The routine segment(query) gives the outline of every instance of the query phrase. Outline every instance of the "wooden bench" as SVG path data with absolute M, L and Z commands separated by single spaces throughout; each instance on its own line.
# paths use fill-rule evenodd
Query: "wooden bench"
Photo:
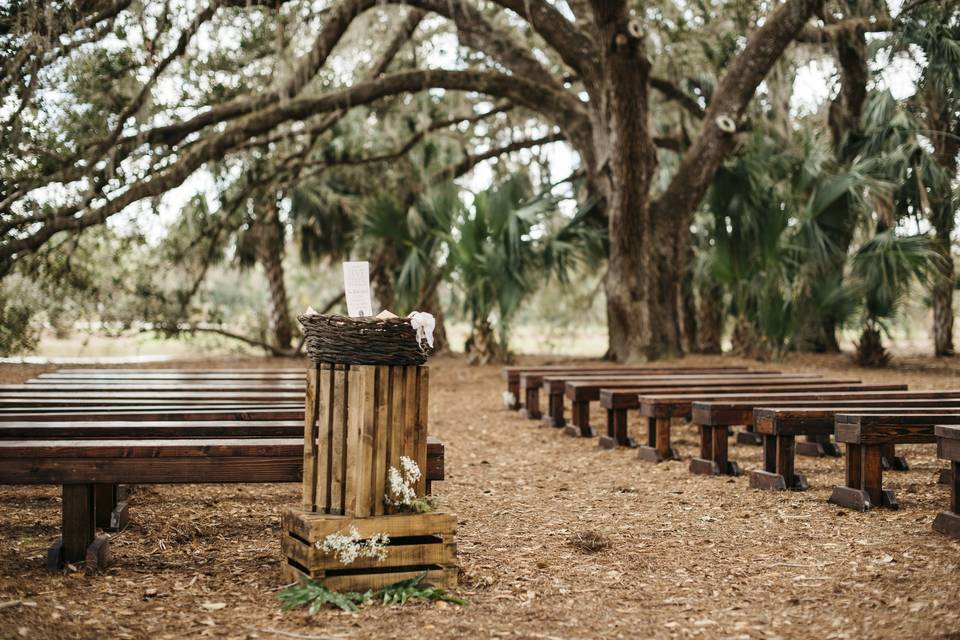
M 113 406 L 71 406 L 12 408 L 0 410 L 0 421 L 50 421 L 61 420 L 84 421 L 119 420 L 236 420 L 267 419 L 286 420 L 303 419 L 304 411 L 303 403 L 293 404 L 247 405 L 218 405 L 207 407 L 201 405 Z
M 577 425 L 575 417 L 568 423 L 564 415 L 564 398 L 568 395 L 567 383 L 577 382 L 585 388 L 580 393 L 591 398 L 586 401 L 599 400 L 599 391 L 605 388 L 620 389 L 634 388 L 640 386 L 646 389 L 653 380 L 649 378 L 630 376 L 599 377 L 561 376 L 552 375 L 543 377 L 543 385 L 548 395 L 548 414 L 542 418 L 546 427 L 563 428 L 572 424 Z M 704 384 L 712 385 L 726 379 L 736 382 L 746 377 L 769 376 L 783 377 L 779 372 L 753 371 L 744 371 L 732 373 L 668 376 L 680 382 L 693 382 L 700 381 Z M 597 389 L 591 390 L 585 389 L 592 382 Z M 574 415 L 579 408 L 571 402 Z M 657 376 L 659 382 L 665 381 L 665 376 Z M 606 381 L 606 386 L 600 386 Z
M 642 373 L 659 368 L 654 366 L 597 365 L 585 365 L 569 364 L 567 365 L 539 366 L 519 366 L 503 367 L 502 372 L 502 377 L 507 383 L 507 389 L 505 393 L 505 404 L 508 409 L 516 410 L 524 408 L 520 384 L 520 378 L 525 373 L 552 374 L 576 373 L 583 374 L 594 373 L 598 374 L 611 373 L 636 372 Z M 732 367 L 708 367 L 706 368 L 734 371 L 747 370 L 746 367 L 730 366 Z M 658 367 L 663 370 L 666 367 Z
M 524 400 L 522 412 L 528 419 L 539 419 L 543 418 L 539 403 L 540 389 L 545 386 L 545 377 L 553 381 L 566 380 L 565 376 L 578 379 L 597 379 L 602 378 L 611 379 L 628 378 L 645 379 L 653 377 L 683 377 L 703 375 L 729 375 L 752 372 L 747 367 L 649 367 L 647 368 L 625 368 L 618 370 L 605 370 L 601 372 L 593 372 L 580 370 L 562 373 L 558 372 L 524 371 L 519 374 L 519 392 Z M 562 417 L 563 388 L 562 383 L 558 388 L 551 386 L 548 404 L 557 401 L 561 402 L 560 413 Z M 774 370 L 764 373 L 779 373 Z M 564 426 L 562 425 L 550 424 L 549 426 Z
M 504 393 L 504 406 L 510 410 L 518 410 L 524 407 L 520 386 L 520 377 L 523 372 L 559 373 L 579 371 L 586 372 L 596 372 L 615 371 L 622 368 L 614 365 L 598 366 L 580 366 L 572 365 L 537 366 L 527 367 L 518 366 L 504 367 L 501 373 L 502 377 L 507 383 L 507 387 Z
M 42 407 L 78 405 L 106 406 L 105 405 L 182 404 L 222 405 L 226 404 L 283 403 L 303 402 L 304 391 L 290 392 L 213 392 L 173 390 L 169 391 L 129 391 L 125 392 L 99 391 L 40 391 L 31 393 L 7 394 L 0 395 L 0 407 Z
M 646 400 L 648 405 L 643 415 L 648 423 L 648 446 L 656 444 L 657 418 L 668 420 L 660 429 L 669 429 L 669 420 L 673 418 L 691 419 L 693 402 L 705 400 L 732 400 L 757 397 L 758 393 L 742 388 L 728 388 L 691 393 L 644 395 L 642 399 Z M 637 443 L 628 435 L 627 422 L 627 411 L 641 408 L 641 395 L 634 389 L 602 389 L 600 393 L 600 404 L 607 410 L 607 436 L 600 438 L 600 446 L 604 448 L 614 448 L 618 446 L 635 447 Z M 801 398 L 813 392 L 834 392 L 905 388 L 905 385 L 866 385 L 858 382 L 842 383 L 812 381 L 789 386 L 777 387 L 777 393 L 763 396 L 772 398 L 797 395 Z
M 750 486 L 757 489 L 774 490 L 806 490 L 809 486 L 805 475 L 795 472 L 796 436 L 828 438 L 835 432 L 835 418 L 838 413 L 889 413 L 893 411 L 900 413 L 928 413 L 960 407 L 960 393 L 951 397 L 940 397 L 942 392 L 932 392 L 935 397 L 924 397 L 930 392 L 915 391 L 889 394 L 890 397 L 842 398 L 838 400 L 813 403 L 802 403 L 790 402 L 790 408 L 758 407 L 753 411 L 756 430 L 764 437 L 764 469 L 751 471 Z M 885 446 L 881 452 L 881 463 L 884 468 L 896 470 L 907 470 L 909 466 L 903 457 L 896 456 L 894 444 Z
M 939 409 L 942 413 L 918 415 L 898 413 L 890 413 L 881 415 L 859 414 L 837 414 L 835 418 L 835 438 L 845 445 L 846 486 L 835 486 L 829 501 L 840 506 L 865 511 L 875 506 L 896 509 L 898 505 L 892 490 L 883 490 L 881 458 L 884 446 L 888 445 L 936 442 L 935 425 L 960 424 L 960 410 Z
M 804 491 L 810 487 L 805 475 L 795 472 L 796 436 L 801 435 L 829 438 L 835 430 L 835 418 L 837 414 L 849 412 L 868 414 L 884 414 L 893 411 L 906 414 L 920 414 L 947 411 L 960 407 L 960 398 L 952 400 L 913 399 L 861 401 L 853 400 L 835 401 L 782 408 L 759 408 L 754 412 L 757 429 L 764 437 L 763 468 L 750 472 L 750 486 L 755 489 Z M 897 455 L 893 443 L 881 447 L 881 464 L 884 468 L 905 471 L 909 469 L 906 459 Z
M 849 383 L 828 384 L 817 387 L 797 388 L 763 386 L 738 390 L 733 394 L 716 395 L 702 394 L 698 397 L 668 396 L 641 396 L 641 415 L 647 417 L 657 436 L 651 436 L 651 446 L 641 452 L 641 458 L 656 462 L 665 459 L 676 459 L 676 453 L 670 446 L 671 418 L 688 417 L 698 428 L 700 439 L 700 454 L 692 458 L 688 467 L 691 473 L 710 475 L 741 475 L 738 463 L 729 459 L 729 447 L 730 425 L 752 426 L 752 412 L 744 408 L 794 397 L 798 401 L 866 393 L 883 385 L 865 385 Z M 703 412 L 704 407 L 712 406 L 719 410 Z M 739 405 L 740 411 L 731 411 L 731 405 Z M 903 388 L 903 385 L 889 385 L 894 388 Z
M 237 377 L 242 376 L 261 376 L 287 375 L 303 378 L 305 367 L 291 368 L 226 368 L 222 369 L 176 368 L 62 368 L 55 371 L 39 374 L 37 378 L 54 377 L 67 377 L 74 376 L 79 377 L 102 376 L 130 377 L 151 376 L 204 376 L 204 375 Z
M 303 448 L 302 439 L 265 439 L 192 439 L 151 441 L 111 440 L 25 440 L 0 442 L 0 484 L 63 484 L 62 517 L 62 538 L 48 551 L 47 566 L 55 569 L 65 563 L 85 561 L 92 570 L 106 566 L 110 559 L 107 538 L 96 538 L 96 485 L 173 483 L 270 482 L 300 482 Z
M 122 484 L 302 482 L 303 449 L 303 422 L 260 423 L 256 422 L 177 423 L 169 422 L 77 423 L 0 423 L 0 484 L 63 484 L 62 515 L 62 539 L 48 552 L 48 567 L 55 569 L 64 563 L 85 560 L 90 568 L 101 568 L 109 562 L 105 538 L 95 539 L 95 528 L 122 528 L 128 519 L 128 507 L 116 488 Z M 427 469 L 428 493 L 432 482 L 444 479 L 444 448 L 440 441 L 428 436 Z
M 589 403 L 599 400 L 601 391 L 605 389 L 629 389 L 640 395 L 654 393 L 692 393 L 722 389 L 734 390 L 764 384 L 776 387 L 801 385 L 805 383 L 844 382 L 858 382 L 836 380 L 826 381 L 810 376 L 787 376 L 776 374 L 743 374 L 736 377 L 723 377 L 671 378 L 655 380 L 567 380 L 564 385 L 564 394 L 571 401 L 572 424 L 565 427 L 565 434 L 576 436 L 595 436 L 595 431 L 589 424 Z
M 244 392 L 273 393 L 303 393 L 305 388 L 304 382 L 284 381 L 279 382 L 267 381 L 226 381 L 189 383 L 164 381 L 158 382 L 149 381 L 105 383 L 65 383 L 57 381 L 53 382 L 18 384 L 0 384 L 0 397 L 13 397 L 32 396 L 38 392 L 66 394 L 81 393 L 123 393 L 172 392 L 183 391 L 213 393 L 227 392 L 232 393 Z
M 933 529 L 939 532 L 960 539 L 960 426 L 939 425 L 934 428 L 938 447 L 938 457 L 950 461 L 951 471 L 949 475 L 950 487 L 950 502 L 949 509 L 938 514 L 933 523 Z
M 50 552 L 50 564 L 89 558 L 91 566 L 100 566 L 107 561 L 105 542 L 92 539 L 88 524 L 122 526 L 128 511 L 117 490 L 121 482 L 252 482 L 299 481 L 303 462 L 304 374 L 298 370 L 298 380 L 279 385 L 273 380 L 239 380 L 232 376 L 217 381 L 145 381 L 132 385 L 125 376 L 90 383 L 89 379 L 67 385 L 56 378 L 28 385 L 0 386 L 0 400 L 9 400 L 0 412 L 0 483 L 64 484 L 64 542 Z M 428 437 L 426 478 L 428 490 L 433 481 L 443 479 L 443 444 Z M 236 475 L 181 472 L 184 465 L 230 471 L 238 460 L 249 465 L 246 473 Z M 9 401 L 22 395 L 46 401 L 38 407 Z M 212 391 L 209 386 L 221 387 L 233 384 L 250 390 L 246 393 Z M 152 475 L 132 474 L 137 462 L 159 469 Z M 292 476 L 288 444 L 295 443 Z M 189 446 L 200 446 L 194 453 L 184 453 Z M 116 482 L 115 477 L 135 477 Z M 89 545 L 79 545 L 79 539 L 87 540 Z M 229 451 L 220 444 L 230 443 Z M 158 403 L 145 407 L 142 402 Z M 132 391 L 117 391 L 130 386 Z
M 704 399 L 693 404 L 692 420 L 701 430 L 701 456 L 691 462 L 691 472 L 708 474 L 721 473 L 740 475 L 739 466 L 727 459 L 727 449 L 722 446 L 714 447 L 713 443 L 723 439 L 729 432 L 729 427 L 736 424 L 751 424 L 759 436 L 764 437 L 756 421 L 755 408 L 787 403 L 793 406 L 843 404 L 850 406 L 866 406 L 876 401 L 882 406 L 884 397 L 892 400 L 910 398 L 941 398 L 951 396 L 950 392 L 906 391 L 906 385 L 866 385 L 857 391 L 838 395 L 795 395 L 776 398 L 773 394 L 758 402 L 751 400 L 725 402 L 721 399 Z M 804 433 L 808 438 L 808 442 L 795 444 L 795 454 L 817 456 L 839 456 L 839 449 L 831 443 L 829 437 L 833 433 L 832 420 L 825 431 L 813 429 Z M 768 447 L 773 445 L 765 441 L 760 442 Z M 817 401 L 832 400 L 823 404 Z M 858 399 L 863 402 L 846 402 Z

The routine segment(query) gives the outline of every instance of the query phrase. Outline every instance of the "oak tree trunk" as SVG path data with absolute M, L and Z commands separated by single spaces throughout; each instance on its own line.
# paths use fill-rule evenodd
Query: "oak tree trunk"
M 933 328 L 935 352 L 935 356 L 954 356 L 953 329 L 954 322 L 953 305 L 953 295 L 955 283 L 954 261 L 950 252 L 949 242 L 944 248 L 943 243 L 939 243 L 941 247 L 940 254 L 942 261 L 938 266 L 934 279 L 932 295 L 933 299 Z
M 282 350 L 289 349 L 292 341 L 293 331 L 287 294 L 285 286 L 283 261 L 285 245 L 285 236 L 276 201 L 270 196 L 269 202 L 265 203 L 257 223 L 257 258 L 264 270 L 267 280 L 270 299 L 269 322 L 270 340 L 275 347 Z
M 662 256 L 656 249 L 663 239 L 656 236 L 670 230 L 654 227 L 648 194 L 657 159 L 649 128 L 647 108 L 650 64 L 643 53 L 643 41 L 630 32 L 625 2 L 593 2 L 601 51 L 602 103 L 596 107 L 593 116 L 598 125 L 594 129 L 596 156 L 607 159 L 600 178 L 600 188 L 608 207 L 609 263 L 605 281 L 611 357 L 619 361 L 645 361 L 681 353 L 676 292 L 680 273 L 675 262 Z M 661 283 L 665 279 L 671 281 L 672 297 L 663 295 Z
M 699 293 L 698 316 L 698 329 L 697 346 L 699 352 L 709 354 L 718 354 L 722 352 L 722 341 L 724 314 L 723 309 L 723 288 L 718 286 L 701 287 Z
M 951 251 L 951 236 L 955 226 L 955 202 L 950 183 L 942 193 L 932 193 L 930 215 L 935 234 L 935 243 L 941 259 L 934 277 L 933 288 L 934 344 L 936 356 L 954 356 L 953 327 L 954 323 L 953 302 L 956 275 L 954 262 Z M 946 175 L 952 177 L 957 175 L 957 158 L 960 153 L 960 120 L 932 93 L 926 96 L 926 110 L 929 133 L 934 149 L 934 157 Z

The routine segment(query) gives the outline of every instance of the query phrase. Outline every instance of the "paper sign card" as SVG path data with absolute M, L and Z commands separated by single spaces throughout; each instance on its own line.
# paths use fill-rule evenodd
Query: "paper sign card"
M 369 263 L 365 261 L 343 262 L 344 288 L 349 317 L 369 317 L 373 315 L 372 310 L 369 277 Z

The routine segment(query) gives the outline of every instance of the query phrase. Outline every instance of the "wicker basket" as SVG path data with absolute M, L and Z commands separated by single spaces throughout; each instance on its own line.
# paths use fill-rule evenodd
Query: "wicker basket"
M 374 318 L 352 318 L 343 316 L 314 314 L 298 316 L 306 339 L 307 354 L 313 362 L 376 365 L 419 365 L 424 363 L 430 354 L 430 348 L 425 341 L 419 343 L 409 318 L 378 319 Z

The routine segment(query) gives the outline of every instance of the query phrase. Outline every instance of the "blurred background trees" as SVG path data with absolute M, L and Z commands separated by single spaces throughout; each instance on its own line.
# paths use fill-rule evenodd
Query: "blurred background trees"
M 168 2 L 13 3 L 0 12 L 0 353 L 29 352 L 42 335 L 66 335 L 80 326 L 111 334 L 215 336 L 280 356 L 301 352 L 295 316 L 308 306 L 341 312 L 340 260 L 369 259 L 377 306 L 402 314 L 418 308 L 439 317 L 438 342 L 447 347 L 447 325 L 464 327 L 454 347 L 480 363 L 509 359 L 511 327 L 594 321 L 608 325 L 611 357 L 652 357 L 727 349 L 766 359 L 794 350 L 830 352 L 851 340 L 862 365 L 888 363 L 889 334 L 919 302 L 930 309 L 931 354 L 952 356 L 960 126 L 960 9 L 954 2 L 862 0 L 686 3 L 424 1 L 373 3 L 328 0 Z M 743 106 L 730 101 L 742 52 L 779 5 L 800 26 Z M 616 65 L 648 65 L 641 80 L 623 84 Z M 635 135 L 651 140 L 648 146 L 622 146 Z M 594 52 L 579 62 L 574 47 Z

